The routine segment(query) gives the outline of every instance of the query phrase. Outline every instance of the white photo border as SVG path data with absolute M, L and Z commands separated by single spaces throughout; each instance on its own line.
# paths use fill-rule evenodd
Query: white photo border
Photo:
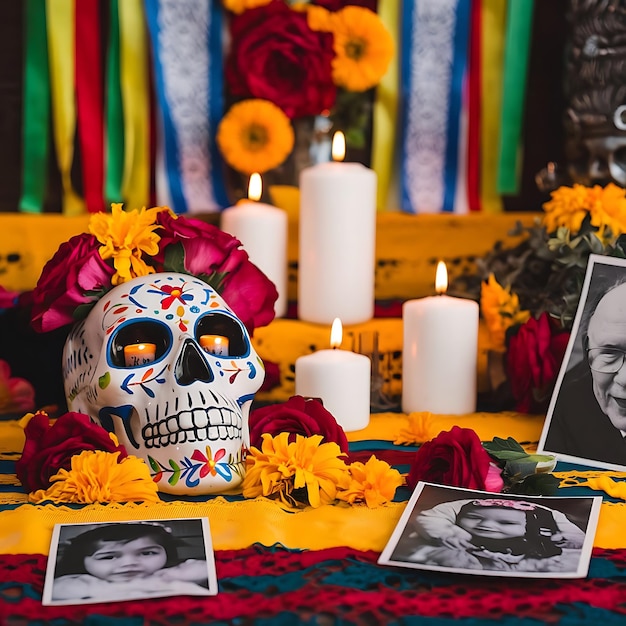
M 626 459 L 624 464 L 611 463 L 585 456 L 579 456 L 555 449 L 547 445 L 546 441 L 550 433 L 555 410 L 559 404 L 561 387 L 567 373 L 573 366 L 572 360 L 581 342 L 580 325 L 587 308 L 590 291 L 594 285 L 594 271 L 599 266 L 611 266 L 622 269 L 626 275 L 626 259 L 600 255 L 590 254 L 579 301 L 566 351 L 562 362 L 549 405 L 538 445 L 538 452 L 553 454 L 559 460 L 597 468 L 615 470 L 626 471 Z
M 215 562 L 215 558 L 208 517 L 191 517 L 188 518 L 142 519 L 95 521 L 75 523 L 60 523 L 54 524 L 46 570 L 42 600 L 42 605 L 48 606 L 79 605 L 101 603 L 114 603 L 129 600 L 138 600 L 138 598 L 127 598 L 109 599 L 95 598 L 71 600 L 53 600 L 52 596 L 58 562 L 59 547 L 64 529 L 75 528 L 86 526 L 92 527 L 143 523 L 148 524 L 157 524 L 165 526 L 182 522 L 199 522 L 201 531 L 203 550 L 203 555 L 206 561 L 208 584 L 206 590 L 194 595 L 203 596 L 212 596 L 218 594 L 218 585 Z M 155 595 L 154 598 L 167 597 L 173 597 L 181 595 L 173 591 L 171 594 Z
M 489 492 L 448 486 L 420 481 L 413 492 L 390 538 L 378 559 L 377 564 L 430 571 L 513 578 L 585 578 L 588 573 L 602 500 L 602 496 L 576 496 L 572 497 L 515 495 L 515 494 Z M 451 567 L 406 561 L 392 558 L 400 540 L 404 538 L 409 524 L 420 508 L 420 498 L 435 498 L 438 503 L 455 501 L 461 499 L 494 499 L 517 500 L 534 503 L 549 510 L 551 504 L 558 510 L 555 503 L 575 505 L 586 501 L 588 513 L 584 530 L 585 538 L 579 552 L 577 571 L 564 572 L 558 571 L 550 572 L 528 571 L 489 570 Z M 423 510 L 431 507 L 430 502 Z

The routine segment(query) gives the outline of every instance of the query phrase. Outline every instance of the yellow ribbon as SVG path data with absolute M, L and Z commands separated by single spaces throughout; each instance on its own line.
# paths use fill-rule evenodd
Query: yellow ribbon
M 389 206 L 394 160 L 394 150 L 397 121 L 398 88 L 399 76 L 399 55 L 397 46 L 387 71 L 378 85 L 373 110 L 372 167 L 377 174 L 378 179 L 377 194 L 377 207 L 379 211 L 389 208 L 397 209 L 399 205 L 399 199 L 394 200 L 396 206 Z M 395 0 L 378 0 L 378 14 L 384 25 L 393 36 L 394 41 L 399 42 L 399 25 L 400 3 Z
M 76 124 L 76 117 L 74 71 L 74 0 L 46 0 L 46 9 L 48 32 L 48 50 L 50 69 L 53 129 L 58 163 L 63 187 L 63 214 L 72 216 L 85 212 L 84 202 L 73 189 L 71 179 L 71 171 L 74 154 L 73 148 Z
M 504 45 L 504 37 L 506 26 L 507 2 L 503 0 L 483 0 L 481 18 L 481 94 L 481 118 L 480 122 L 481 146 L 481 168 L 480 181 L 482 209 L 487 212 L 496 213 L 503 211 L 502 200 L 497 191 L 497 179 L 499 152 Z
M 144 12 L 142 0 L 125 0 L 119 4 L 120 46 L 120 77 L 124 116 L 125 154 L 122 193 L 129 208 L 140 208 L 149 204 L 150 175 L 150 145 L 149 124 L 150 116 L 148 70 L 147 37 Z

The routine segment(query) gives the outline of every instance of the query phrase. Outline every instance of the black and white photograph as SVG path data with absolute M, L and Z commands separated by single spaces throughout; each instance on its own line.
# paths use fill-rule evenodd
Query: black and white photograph
M 419 482 L 400 520 L 377 563 L 410 568 L 482 575 L 535 578 L 579 578 L 587 575 L 602 497 L 545 497 L 521 496 L 464 489 Z
M 213 550 L 207 518 L 183 519 L 115 522 L 111 523 L 58 524 L 54 527 L 43 594 L 43 605 L 61 605 L 112 602 L 149 598 L 190 595 L 199 596 L 217 594 L 218 590 Z
M 607 256 L 590 255 L 580 299 L 567 348 L 547 413 L 538 449 L 554 454 L 560 459 L 602 468 L 626 470 L 626 368 L 624 364 L 626 352 L 626 260 Z

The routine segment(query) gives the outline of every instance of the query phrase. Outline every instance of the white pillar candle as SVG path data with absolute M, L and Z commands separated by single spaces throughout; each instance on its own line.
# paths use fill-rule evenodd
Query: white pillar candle
M 445 265 L 441 262 L 437 269 L 437 291 L 440 295 L 404 302 L 403 307 L 402 407 L 404 413 L 424 411 L 441 414 L 466 414 L 476 411 L 477 387 L 477 356 L 479 307 L 475 301 L 446 296 L 447 276 Z
M 359 163 L 327 162 L 304 169 L 300 175 L 299 258 L 298 275 L 298 315 L 301 320 L 317 323 L 330 323 L 338 316 L 346 325 L 369 321 L 374 315 L 374 286 L 377 176 L 375 172 Z M 338 154 L 336 137 L 333 141 L 333 158 L 342 159 L 343 155 Z
M 333 415 L 340 426 L 346 431 L 360 430 L 368 425 L 370 417 L 370 396 L 371 362 L 367 356 L 338 348 L 341 343 L 341 324 L 338 319 L 333 322 L 331 334 L 331 349 L 322 350 L 298 358 L 295 363 L 295 389 L 296 395 L 321 399 L 325 408 Z
M 258 174 L 252 174 L 250 181 L 248 199 L 224 210 L 221 215 L 221 229 L 240 240 L 251 261 L 274 283 L 278 292 L 278 298 L 275 304 L 275 313 L 277 317 L 283 317 L 287 310 L 287 244 L 288 220 L 286 212 L 274 206 L 256 201 L 261 195 L 261 180 Z

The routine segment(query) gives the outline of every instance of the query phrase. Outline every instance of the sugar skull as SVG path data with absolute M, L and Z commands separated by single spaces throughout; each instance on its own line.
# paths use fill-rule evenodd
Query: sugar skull
M 243 478 L 246 450 L 249 444 L 248 416 L 251 403 L 264 378 L 263 364 L 253 347 L 245 327 L 215 290 L 201 279 L 178 273 L 160 273 L 134 279 L 116 287 L 99 300 L 87 317 L 73 328 L 66 342 L 63 357 L 63 375 L 69 410 L 86 413 L 108 430 L 115 433 L 128 452 L 145 459 L 160 491 L 175 494 L 205 494 L 222 492 L 238 485 Z

